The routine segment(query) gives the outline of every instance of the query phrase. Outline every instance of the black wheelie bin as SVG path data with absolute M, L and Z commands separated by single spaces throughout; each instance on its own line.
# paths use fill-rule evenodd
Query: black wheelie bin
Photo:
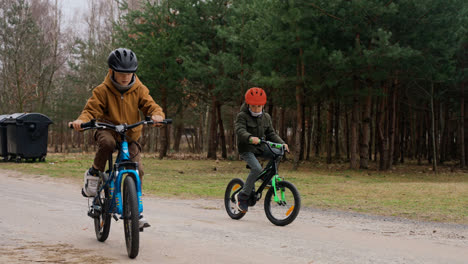
M 17 113 L 10 116 L 4 123 L 6 124 L 7 132 L 7 144 L 8 154 L 18 162 L 23 160 L 40 161 L 44 161 L 47 153 L 48 131 L 48 126 L 53 123 L 49 117 L 39 113 Z

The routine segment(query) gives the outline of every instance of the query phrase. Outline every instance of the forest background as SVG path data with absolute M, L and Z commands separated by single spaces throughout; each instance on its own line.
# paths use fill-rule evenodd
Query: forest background
M 296 169 L 304 159 L 323 158 L 327 163 L 346 162 L 353 169 L 367 169 L 373 161 L 379 170 L 387 170 L 408 160 L 416 160 L 418 165 L 429 161 L 435 172 L 441 163 L 464 168 L 468 161 L 468 117 L 466 84 L 468 79 L 468 2 L 463 0 L 444 1 L 440 0 L 333 0 L 329 1 L 275 0 L 177 0 L 141 1 L 87 0 L 87 11 L 78 19 L 86 26 L 84 30 L 77 25 L 65 26 L 61 2 L 57 0 L 0 0 L 0 113 L 37 112 L 48 115 L 55 123 L 49 127 L 49 152 L 66 152 L 93 151 L 92 133 L 78 133 L 66 128 L 68 123 L 77 117 L 91 94 L 92 89 L 103 81 L 108 69 L 106 59 L 111 50 L 120 47 L 131 48 L 137 55 L 140 64 L 137 74 L 174 124 L 161 129 L 146 129 L 141 142 L 145 152 L 157 152 L 159 158 L 185 153 L 210 159 L 238 159 L 234 122 L 247 89 L 254 86 L 264 88 L 269 96 L 265 110 L 273 116 L 274 126 L 293 151 L 288 157 Z

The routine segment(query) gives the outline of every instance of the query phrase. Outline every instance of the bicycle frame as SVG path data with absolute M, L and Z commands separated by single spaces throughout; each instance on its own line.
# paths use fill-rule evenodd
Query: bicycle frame
M 125 175 L 129 176 L 134 178 L 136 184 L 139 208 L 140 215 L 143 211 L 143 205 L 141 197 L 142 196 L 141 187 L 141 182 L 138 171 L 138 163 L 131 162 L 128 147 L 128 142 L 124 139 L 120 144 L 117 155 L 116 162 L 112 165 L 112 157 L 109 158 L 109 173 L 110 177 L 100 189 L 99 192 L 103 190 L 107 186 L 109 186 L 109 195 L 111 202 L 107 211 L 111 213 L 116 213 L 122 216 L 123 209 L 121 201 L 122 201 L 122 191 L 121 184 L 123 181 Z M 131 165 L 135 167 L 135 169 L 124 169 L 125 165 Z
M 282 144 L 275 143 L 266 141 L 262 141 L 262 143 L 266 144 L 271 152 L 274 154 L 274 158 L 270 159 L 268 163 L 262 171 L 257 177 L 256 181 L 260 180 L 263 176 L 264 179 L 263 182 L 260 186 L 255 192 L 255 196 L 261 198 L 261 194 L 270 182 L 274 190 L 274 198 L 275 202 L 281 203 L 285 202 L 285 195 L 283 190 L 281 190 L 281 197 L 282 198 L 278 197 L 277 190 L 276 186 L 277 182 L 282 181 L 282 177 L 279 177 L 278 170 L 278 165 L 285 150 L 282 150 L 282 155 L 275 154 L 271 148 L 283 148 Z
M 94 198 L 93 205 L 99 197 L 104 188 L 109 187 L 109 192 L 110 204 L 108 205 L 107 212 L 122 216 L 123 212 L 122 199 L 122 184 L 124 177 L 132 177 L 135 181 L 137 192 L 139 214 L 143 213 L 143 208 L 141 186 L 141 181 L 138 170 L 138 163 L 131 162 L 128 144 L 125 133 L 121 135 L 121 141 L 117 148 L 118 150 L 116 161 L 113 165 L 112 158 L 112 153 L 110 156 L 108 162 L 108 171 L 106 172 L 109 177 L 105 181 L 105 182 L 100 188 L 97 194 Z M 128 169 L 124 167 L 130 165 L 136 169 Z M 123 129 L 123 126 L 114 126 L 119 129 Z M 115 216 L 114 214 L 114 219 L 118 219 Z

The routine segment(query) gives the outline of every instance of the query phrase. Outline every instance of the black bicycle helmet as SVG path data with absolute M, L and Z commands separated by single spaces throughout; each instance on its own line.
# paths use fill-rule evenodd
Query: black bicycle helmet
M 134 52 L 129 49 L 123 48 L 119 48 L 114 50 L 109 54 L 108 61 L 108 67 L 117 72 L 132 73 L 136 72 L 138 67 L 138 63 L 137 58 Z

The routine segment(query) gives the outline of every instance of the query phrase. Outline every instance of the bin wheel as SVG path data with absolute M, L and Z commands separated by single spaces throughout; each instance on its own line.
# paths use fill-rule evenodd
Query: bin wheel
M 39 158 L 40 163 L 41 162 L 45 162 L 45 156 L 43 156 Z
M 15 160 L 16 163 L 21 163 L 21 159 L 22 161 L 21 157 L 17 157 Z

